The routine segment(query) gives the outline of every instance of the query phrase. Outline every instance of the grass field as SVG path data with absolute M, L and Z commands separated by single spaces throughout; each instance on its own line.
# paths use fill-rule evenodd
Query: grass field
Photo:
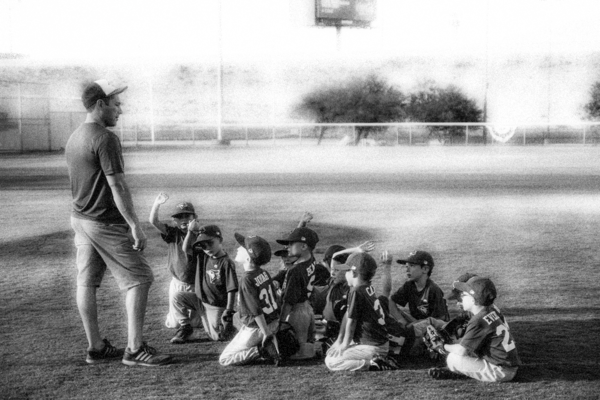
M 600 149 L 596 147 L 376 147 L 372 148 L 265 146 L 227 148 L 146 148 L 126 150 L 125 159 L 128 178 L 140 218 L 146 221 L 153 199 L 159 191 L 167 191 L 173 199 L 186 199 L 198 206 L 201 221 L 216 223 L 224 230 L 226 250 L 234 252 L 233 232 L 261 234 L 272 243 L 293 228 L 304 210 L 315 215 L 312 225 L 321 238 L 316 257 L 331 244 L 355 245 L 369 239 L 376 242 L 376 255 L 385 248 L 398 256 L 417 248 L 430 250 L 437 264 L 431 277 L 447 292 L 453 279 L 467 270 L 491 277 L 499 289 L 498 303 L 508 317 L 524 365 L 513 383 L 485 384 L 474 381 L 432 381 L 427 377 L 428 359 L 407 364 L 399 371 L 376 373 L 332 373 L 318 360 L 278 368 L 268 365 L 222 369 L 216 361 L 225 344 L 207 342 L 202 335 L 193 343 L 178 346 L 168 343 L 174 332 L 163 325 L 167 309 L 168 277 L 165 245 L 147 223 L 149 243 L 146 253 L 157 277 L 150 294 L 144 334 L 150 344 L 175 357 L 175 364 L 157 369 L 129 368 L 117 362 L 91 367 L 85 363 L 86 340 L 75 304 L 75 277 L 73 236 L 69 225 L 70 193 L 63 154 L 0 155 L 0 249 L 0 333 L 1 337 L 0 398 L 149 398 L 268 399 L 292 398 L 323 399 L 538 398 L 553 399 L 598 398 L 600 384 L 600 258 L 598 242 L 600 221 Z M 123 295 L 108 274 L 99 293 L 101 331 L 115 344 L 124 346 L 126 337 Z M 394 289 L 405 280 L 403 268 L 393 270 Z M 380 278 L 377 274 L 373 284 L 380 290 Z

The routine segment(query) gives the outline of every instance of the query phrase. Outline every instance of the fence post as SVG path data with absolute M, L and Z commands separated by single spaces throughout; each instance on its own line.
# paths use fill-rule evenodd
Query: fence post
M 274 145 L 276 141 L 275 138 L 275 127 L 276 126 L 272 125 L 272 137 Z
M 410 125 L 409 128 L 409 145 L 412 145 L 412 125 Z
M 528 128 L 524 127 L 523 134 L 523 145 L 526 145 L 526 135 L 527 129 Z
M 396 125 L 396 144 L 399 145 L 399 127 L 400 126 Z
M 21 88 L 21 84 L 19 83 L 17 84 L 18 94 L 18 114 L 17 112 L 18 120 L 18 129 L 20 144 L 20 151 L 23 152 L 24 150 L 23 136 L 22 127 L 22 103 Z
M 301 144 L 302 142 L 302 126 L 300 126 L 299 129 L 299 140 Z
M 465 145 L 468 145 L 469 131 L 469 127 L 467 124 L 466 126 L 465 143 Z
M 249 146 L 248 131 L 248 126 L 245 126 L 244 128 L 245 134 L 246 146 Z
M 193 124 L 191 126 L 192 142 L 193 146 L 195 146 L 195 130 Z
M 587 144 L 586 143 L 586 125 L 583 125 L 583 145 Z

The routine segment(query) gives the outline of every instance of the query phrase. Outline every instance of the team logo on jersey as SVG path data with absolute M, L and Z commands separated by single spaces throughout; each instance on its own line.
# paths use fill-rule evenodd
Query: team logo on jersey
M 219 270 L 210 270 L 206 272 L 209 277 L 209 280 L 211 284 L 216 284 L 220 283 L 221 279 L 221 271 Z

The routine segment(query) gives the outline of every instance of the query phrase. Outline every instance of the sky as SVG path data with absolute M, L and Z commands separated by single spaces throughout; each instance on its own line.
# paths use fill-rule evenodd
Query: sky
M 398 54 L 447 56 L 502 57 L 513 54 L 562 54 L 587 53 L 600 50 L 600 31 L 596 25 L 600 2 L 594 0 L 377 0 L 377 17 L 370 29 L 343 28 L 339 37 L 333 27 L 314 27 L 314 0 L 107 0 L 103 1 L 75 0 L 0 0 L 0 53 L 19 53 L 35 59 L 65 61 L 154 60 L 158 61 L 218 59 L 220 53 L 226 59 L 271 58 L 320 57 L 334 54 L 381 57 Z

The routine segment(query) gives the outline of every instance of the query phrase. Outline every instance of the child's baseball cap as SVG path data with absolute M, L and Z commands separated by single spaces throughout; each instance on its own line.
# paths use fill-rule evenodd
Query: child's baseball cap
M 235 238 L 238 243 L 244 248 L 248 251 L 249 256 L 256 266 L 260 266 L 268 263 L 271 259 L 271 248 L 268 242 L 264 239 L 258 236 L 251 236 L 245 237 L 238 233 L 234 233 Z
M 94 105 L 98 100 L 104 99 L 111 96 L 119 94 L 126 90 L 127 86 L 119 88 L 115 87 L 108 83 L 107 79 L 101 79 L 91 83 L 87 85 L 82 94 L 82 101 L 85 108 L 87 109 Z
M 210 240 L 214 238 L 221 238 L 222 240 L 222 235 L 221 231 L 219 227 L 215 225 L 208 225 L 200 227 L 199 232 L 197 239 L 194 244 L 205 241 Z
M 445 296 L 446 300 L 459 300 L 462 292 L 459 290 L 454 288 Z M 453 284 L 456 283 L 460 282 L 464 283 L 466 282 L 473 277 L 477 276 L 476 274 L 470 273 L 466 273 L 461 275 L 458 279 L 453 282 Z
M 300 242 L 305 243 L 312 249 L 314 249 L 319 240 L 317 233 L 310 229 L 305 227 L 303 227 L 294 229 L 287 237 L 288 238 L 276 240 L 277 243 L 284 245 L 288 245 L 294 242 Z
M 458 290 L 469 294 L 474 297 L 476 305 L 487 306 L 492 305 L 497 295 L 496 287 L 490 279 L 478 276 L 474 276 L 466 282 L 454 282 L 453 287 Z
M 357 274 L 366 280 L 370 280 L 375 274 L 377 267 L 377 263 L 374 258 L 367 253 L 357 252 L 350 255 L 344 264 L 344 265 L 349 267 L 349 270 L 356 271 Z
M 287 249 L 280 249 L 282 250 L 275 251 L 273 254 L 278 257 L 286 257 L 290 254 L 289 253 Z
M 415 264 L 423 266 L 428 266 L 433 269 L 434 265 L 434 261 L 430 253 L 425 251 L 417 250 L 418 251 L 411 252 L 408 257 L 404 260 L 398 260 L 397 263 L 402 264 Z
M 187 202 L 180 202 L 173 208 L 171 216 L 173 218 L 179 218 L 183 215 L 190 214 L 195 214 L 195 210 L 193 205 L 191 203 Z
M 323 261 L 327 263 L 329 265 L 335 253 L 347 249 L 343 246 L 339 245 L 332 245 L 327 248 L 324 253 L 323 257 Z M 347 260 L 348 256 L 348 254 L 342 254 L 344 255 L 339 255 L 334 259 L 338 262 L 343 263 Z

